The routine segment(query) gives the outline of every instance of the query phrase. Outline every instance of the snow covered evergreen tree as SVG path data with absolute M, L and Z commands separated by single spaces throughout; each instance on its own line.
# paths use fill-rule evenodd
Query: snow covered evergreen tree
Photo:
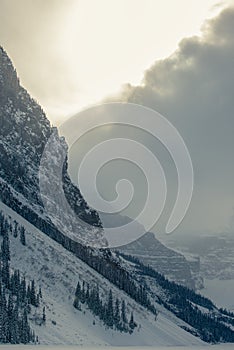
M 81 304 L 86 304 L 90 311 L 102 321 L 104 325 L 108 327 L 117 331 L 123 332 L 127 332 L 132 333 L 136 325 L 133 318 L 129 324 L 126 314 L 126 305 L 124 300 L 122 300 L 121 307 L 121 314 L 120 311 L 120 301 L 117 297 L 114 301 L 112 291 L 110 288 L 107 300 L 102 300 L 100 294 L 98 285 L 91 286 L 83 281 L 82 288 L 80 282 L 78 281 L 75 293 L 75 297 L 74 299 L 73 306 L 77 309 L 81 311 Z
M 18 270 L 12 271 L 10 269 L 10 262 L 11 258 L 10 255 L 9 232 L 16 238 L 19 227 L 15 225 L 13 230 L 12 225 L 4 217 L 0 212 L 0 235 L 2 236 L 2 240 L 0 254 L 0 343 L 6 343 L 17 344 L 21 343 L 26 344 L 30 342 L 34 342 L 36 338 L 34 333 L 31 329 L 28 319 L 28 314 L 30 310 L 30 304 L 36 307 L 38 306 L 39 291 L 37 295 L 34 279 L 30 285 L 26 283 L 25 277 L 22 278 Z M 43 313 L 42 319 L 46 318 L 44 313 Z M 25 232 L 23 229 L 21 232 Z

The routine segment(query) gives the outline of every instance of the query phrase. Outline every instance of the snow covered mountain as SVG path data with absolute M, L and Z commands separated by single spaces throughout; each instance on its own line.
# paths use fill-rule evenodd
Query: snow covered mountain
M 168 279 L 193 289 L 200 289 L 203 285 L 202 277 L 200 275 L 200 263 L 199 258 L 187 259 L 180 253 L 173 249 L 169 248 L 165 245 L 151 232 L 147 232 L 144 236 L 133 242 L 119 248 L 120 251 L 126 254 L 131 255 L 139 259 L 144 265 L 149 265 L 154 269 L 167 277 Z M 117 214 L 107 214 L 101 213 L 100 216 L 103 223 L 104 227 L 119 227 L 132 221 L 129 217 Z M 134 220 L 133 230 L 140 224 Z
M 73 344 L 90 346 L 117 345 L 136 345 L 140 346 L 147 345 L 198 345 L 203 343 L 200 339 L 185 331 L 182 327 L 187 325 L 161 306 L 159 306 L 160 312 L 156 322 L 154 315 L 137 303 L 124 292 L 120 290 L 67 250 L 32 225 L 1 202 L 0 208 L 6 217 L 10 218 L 12 223 L 15 221 L 26 228 L 26 245 L 19 244 L 19 240 L 10 234 L 11 260 L 11 268 L 18 269 L 29 280 L 33 278 L 37 285 L 41 286 L 44 303 L 46 307 L 46 326 L 40 326 L 31 321 L 31 324 L 39 338 L 40 344 Z M 73 307 L 75 288 L 78 280 L 98 284 L 104 296 L 112 288 L 113 294 L 126 300 L 127 309 L 134 311 L 134 316 L 138 326 L 133 335 L 116 332 L 111 329 L 106 329 L 98 319 L 92 315 L 88 308 L 80 312 Z M 92 324 L 95 319 L 95 325 Z
M 203 281 L 200 272 L 200 264 L 199 257 L 195 257 L 186 259 L 181 253 L 164 245 L 152 232 L 147 232 L 146 234 L 135 241 L 119 248 L 121 252 L 134 256 L 140 260 L 144 265 L 149 265 L 157 271 L 166 276 L 168 279 L 193 289 L 200 289 L 203 285 Z M 128 224 L 132 220 L 128 216 L 124 216 L 119 214 L 107 214 L 101 213 L 100 216 L 103 224 L 105 228 L 113 227 L 117 227 Z M 132 230 L 137 229 L 140 224 L 134 220 L 134 224 Z M 145 231 L 143 227 L 141 231 Z
M 34 280 L 37 286 L 41 287 L 43 298 L 39 310 L 34 308 L 29 316 L 30 324 L 41 344 L 72 344 L 92 346 L 115 345 L 198 345 L 203 343 L 199 337 L 209 336 L 213 343 L 212 333 L 199 334 L 199 329 L 184 321 L 183 316 L 190 317 L 194 311 L 197 316 L 198 325 L 206 330 L 207 325 L 202 323 L 203 319 L 208 320 L 210 315 L 211 327 L 220 327 L 220 333 L 228 331 L 232 336 L 232 330 L 214 320 L 213 315 L 217 318 L 222 315 L 209 299 L 205 299 L 188 289 L 168 281 L 155 271 L 139 265 L 137 261 L 132 260 L 127 257 L 119 257 L 120 264 L 126 267 L 131 273 L 133 279 L 141 285 L 147 284 L 147 296 L 151 295 L 151 299 L 157 311 L 157 316 L 138 303 L 124 291 L 119 289 L 112 283 L 60 245 L 50 238 L 11 209 L 0 202 L 1 213 L 10 224 L 10 235 L 11 267 L 14 271 L 18 270 L 25 277 L 27 281 Z M 74 309 L 73 304 L 77 280 L 93 285 L 99 285 L 100 293 L 103 298 L 112 290 L 113 296 L 125 301 L 128 315 L 133 312 L 137 327 L 133 334 L 118 332 L 111 328 L 105 327 L 100 319 L 91 312 L 90 308 L 83 305 L 81 311 Z M 15 224 L 25 228 L 25 244 L 21 244 L 15 233 Z M 36 322 L 45 306 L 46 313 L 46 324 Z M 181 307 L 180 302 L 184 299 L 177 298 L 185 293 L 184 298 L 191 301 Z M 185 311 L 189 305 L 189 312 Z
M 189 264 L 183 255 L 163 245 L 160 241 L 156 239 L 154 233 L 148 232 L 142 237 L 136 241 L 125 246 L 121 247 L 121 251 L 125 253 L 136 257 L 146 265 L 150 265 L 152 268 L 166 276 L 169 279 L 193 289 L 195 288 L 195 281 L 193 278 Z
M 56 229 L 44 209 L 39 188 L 39 169 L 41 157 L 46 143 L 51 135 L 53 135 L 57 144 L 56 152 L 54 155 L 55 159 L 60 159 L 62 153 L 67 151 L 67 146 L 65 140 L 59 137 L 56 128 L 51 127 L 49 122 L 40 106 L 31 98 L 27 92 L 20 84 L 15 70 L 11 61 L 4 50 L 0 47 L 0 162 L 1 166 L 0 171 L 0 199 L 28 220 L 38 227 L 51 233 L 56 234 Z M 67 201 L 78 217 L 87 222 L 95 227 L 100 228 L 101 224 L 98 214 L 93 210 L 88 207 L 78 188 L 73 185 L 67 173 L 67 163 L 65 162 L 62 175 L 63 181 L 63 188 Z M 62 214 L 59 209 L 57 198 L 53 198 L 51 204 L 55 209 L 53 214 L 59 225 Z M 53 178 L 51 186 L 59 182 L 57 178 Z M 67 218 L 68 222 L 72 222 L 71 218 Z M 76 235 L 73 229 L 73 238 Z M 69 235 L 69 229 L 65 232 Z
M 29 305 L 28 316 L 30 325 L 39 337 L 39 341 L 44 344 L 117 345 L 181 345 L 202 344 L 202 340 L 209 342 L 234 342 L 233 314 L 224 314 L 209 300 L 184 287 L 169 281 L 161 274 L 129 255 L 119 254 L 106 249 L 96 249 L 85 246 L 76 240 L 76 232 L 72 223 L 73 218 L 69 216 L 65 218 L 69 226 L 60 231 L 61 219 L 61 209 L 56 197 L 50 200 L 59 226 L 54 225 L 44 208 L 40 195 L 38 174 L 41 154 L 48 139 L 53 133 L 58 146 L 54 159 L 67 151 L 65 140 L 59 137 L 55 129 L 51 127 L 41 108 L 20 85 L 16 73 L 10 60 L 4 50 L 0 49 L 0 203 L 5 224 L 1 223 L 0 230 L 0 241 L 9 240 L 10 252 L 1 248 L 3 253 L 12 258 L 5 258 L 0 270 L 1 292 L 8 296 L 4 306 L 7 323 L 11 320 L 12 310 L 9 299 L 16 299 L 19 286 L 14 285 L 15 294 L 11 294 L 13 283 L 12 274 L 19 272 L 28 283 L 33 280 L 42 290 L 41 308 L 45 308 L 47 321 L 38 325 L 36 313 L 44 311 Z M 73 185 L 67 173 L 66 161 L 63 168 L 63 188 L 68 202 L 78 217 L 92 225 L 92 233 L 102 234 L 102 225 L 97 213 L 88 207 L 78 188 Z M 90 288 L 94 286 L 99 288 L 99 294 L 102 310 L 106 296 L 112 293 L 113 300 L 108 300 L 108 318 L 113 317 L 116 325 L 116 307 L 114 314 L 113 299 L 125 302 L 127 318 L 125 324 L 132 320 L 130 315 L 134 314 L 134 324 L 131 331 L 120 331 L 112 324 L 108 324 L 101 315 L 90 306 Z M 76 289 L 78 281 L 86 286 L 84 300 L 78 300 L 82 307 L 74 308 L 74 302 L 79 294 Z M 6 340 L 11 342 L 8 332 L 10 328 L 6 326 L 4 332 L 5 319 L 0 316 L 0 342 L 6 341 L 1 336 L 6 334 Z M 18 239 L 17 226 L 25 233 L 25 238 Z M 56 184 L 56 176 L 51 185 Z M 21 303 L 17 298 L 16 306 Z M 86 229 L 78 226 L 79 230 Z M 8 276 L 4 277 L 7 270 Z

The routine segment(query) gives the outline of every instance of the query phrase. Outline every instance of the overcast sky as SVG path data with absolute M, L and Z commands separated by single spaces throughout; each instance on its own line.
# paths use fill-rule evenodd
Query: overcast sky
M 119 95 L 106 101 L 125 101 L 132 102 L 150 107 L 158 111 L 169 119 L 179 131 L 184 139 L 189 150 L 193 162 L 195 179 L 194 193 L 190 208 L 178 231 L 188 233 L 193 231 L 201 233 L 214 232 L 234 231 L 234 222 L 233 218 L 234 206 L 234 102 L 234 7 L 228 7 L 216 17 L 206 22 L 203 26 L 201 37 L 194 36 L 181 41 L 177 50 L 166 59 L 158 60 L 145 72 L 142 84 L 138 85 L 127 84 Z M 100 188 L 108 199 L 107 191 L 113 195 L 114 184 L 122 174 L 128 174 L 137 188 L 135 209 L 143 202 L 145 185 L 135 169 L 130 170 L 130 166 L 117 163 L 108 170 L 104 169 L 100 181 Z M 173 193 L 176 186 L 176 175 L 157 143 L 145 135 L 140 135 L 134 131 L 134 138 L 139 140 L 160 157 L 169 177 L 169 183 L 174 180 L 174 184 L 171 188 Z M 108 130 L 108 135 L 92 135 L 90 141 L 86 141 L 86 145 L 91 145 L 103 138 L 111 138 L 120 136 L 127 137 L 127 131 L 122 129 Z M 82 147 L 80 144 L 70 152 L 72 157 L 71 171 L 75 181 Z M 133 216 L 133 207 L 129 207 L 125 214 Z M 155 227 L 156 233 L 162 229 Z
M 140 86 L 128 84 L 117 99 L 137 103 L 151 107 L 166 116 L 179 130 L 187 145 L 194 165 L 195 179 L 194 195 L 190 209 L 179 229 L 204 231 L 209 230 L 217 232 L 227 230 L 234 232 L 233 214 L 234 210 L 234 84 L 234 7 L 229 7 L 217 17 L 207 22 L 203 27 L 202 37 L 193 37 L 182 40 L 177 51 L 172 56 L 154 63 L 145 73 L 143 82 Z
M 135 84 L 140 82 L 143 76 L 143 72 L 156 60 L 167 56 L 175 50 L 179 41 L 184 37 L 200 33 L 200 28 L 205 18 L 214 16 L 228 1 L 208 0 L 101 0 L 0 0 L 0 41 L 13 60 L 22 83 L 41 104 L 54 124 L 58 124 L 71 113 L 87 105 L 98 101 L 106 95 L 119 89 L 123 83 L 129 82 Z

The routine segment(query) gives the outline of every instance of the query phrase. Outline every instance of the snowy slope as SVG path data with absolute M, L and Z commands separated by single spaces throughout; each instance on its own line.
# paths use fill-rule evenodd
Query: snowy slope
M 27 232 L 26 237 L 26 247 L 19 243 L 19 238 L 10 237 L 11 245 L 11 265 L 14 269 L 18 269 L 29 279 L 35 279 L 36 284 L 41 286 L 46 309 L 47 321 L 46 326 L 38 326 L 32 323 L 32 326 L 39 337 L 41 344 L 71 344 L 90 346 L 117 345 L 135 345 L 139 346 L 158 345 L 196 345 L 203 344 L 201 340 L 193 336 L 178 326 L 181 322 L 161 307 L 157 321 L 155 321 L 154 316 L 105 279 L 72 254 L 29 223 L 2 203 L 0 203 L 0 208 L 5 214 L 10 216 L 26 228 Z M 133 335 L 120 333 L 112 330 L 106 330 L 98 319 L 95 320 L 95 325 L 93 325 L 94 316 L 87 310 L 78 311 L 72 306 L 76 285 L 78 279 L 91 283 L 97 283 L 105 296 L 111 287 L 113 295 L 123 299 L 127 302 L 127 307 L 128 311 L 133 310 L 136 322 L 140 327 L 134 331 Z
M 216 345 L 188 346 L 170 346 L 170 350 L 233 350 L 233 345 L 231 344 L 224 344 L 220 345 Z M 2 347 L 1 345 L 1 350 L 11 350 L 9 349 L 18 350 L 25 350 L 25 345 L 3 345 Z M 65 350 L 64 346 L 37 346 L 36 349 L 41 350 Z M 150 347 L 150 350 L 168 350 L 168 347 L 162 346 L 159 346 L 155 347 Z M 66 350 L 80 350 L 79 346 L 70 346 L 68 347 L 66 346 Z M 149 347 L 144 347 L 140 346 L 142 347 L 134 347 L 134 350 L 149 350 Z M 35 346 L 31 345 L 27 345 L 27 350 L 35 350 Z M 107 350 L 119 350 L 119 347 L 114 347 L 110 346 Z M 89 347 L 86 349 L 91 350 L 95 350 L 98 348 L 96 347 Z M 121 350 L 129 350 L 129 347 L 121 347 Z

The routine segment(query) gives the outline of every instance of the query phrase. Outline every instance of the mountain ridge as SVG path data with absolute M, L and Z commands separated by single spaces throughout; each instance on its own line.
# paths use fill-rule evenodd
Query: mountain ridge
M 24 210 L 18 201 L 9 200 L 6 198 L 13 195 L 8 185 L 12 186 L 13 189 L 25 197 L 29 211 L 34 211 L 31 216 L 35 217 L 42 214 L 44 210 L 40 194 L 39 181 L 38 175 L 41 157 L 46 143 L 52 134 L 55 136 L 59 151 L 67 152 L 67 146 L 64 138 L 59 136 L 55 127 L 51 127 L 50 123 L 41 107 L 35 102 L 21 85 L 11 61 L 4 50 L 0 46 L 0 125 L 1 129 L 0 150 L 0 164 L 1 162 L 0 176 L 2 180 L 0 184 L 1 192 L 0 191 L 1 200 L 10 206 L 15 205 L 14 209 L 24 216 Z M 67 159 L 66 157 L 63 169 L 63 187 L 65 195 L 74 212 L 80 219 L 85 221 L 94 226 L 101 228 L 102 225 L 98 213 L 89 207 L 76 186 L 71 181 L 67 171 Z M 50 219 L 46 218 L 46 214 L 44 211 L 45 219 L 50 227 L 54 226 Z M 34 218 L 34 225 L 38 221 Z M 30 216 L 27 212 L 28 219 L 30 220 Z
M 112 336 L 118 345 L 136 345 L 134 339 L 140 342 L 143 333 L 143 345 L 157 344 L 157 335 L 163 344 L 170 345 L 178 344 L 182 345 L 190 343 L 200 344 L 202 339 L 207 342 L 234 341 L 234 333 L 229 326 L 232 316 L 225 316 L 213 306 L 209 309 L 204 308 L 200 310 L 199 300 L 206 301 L 190 290 L 169 281 L 163 276 L 148 267 L 133 261 L 133 257 L 126 259 L 107 249 L 96 249 L 82 245 L 68 226 L 66 233 L 60 230 L 49 218 L 41 200 L 38 175 L 41 155 L 48 138 L 53 134 L 59 147 L 53 156 L 60 158 L 60 152 L 67 152 L 65 139 L 59 137 L 56 128 L 52 128 L 41 108 L 20 85 L 14 67 L 4 50 L 0 48 L 0 166 L 0 199 L 9 221 L 8 232 L 0 232 L 3 239 L 8 233 L 11 241 L 13 269 L 19 269 L 30 278 L 31 273 L 41 284 L 45 283 L 44 297 L 47 301 L 45 306 L 57 314 L 60 321 L 61 302 L 65 303 L 63 314 L 68 317 L 74 338 L 78 333 L 74 325 L 75 321 L 74 314 L 78 316 L 77 321 L 82 329 L 82 321 L 86 322 L 87 327 L 84 339 L 89 336 L 89 328 L 93 319 L 89 307 L 84 305 L 82 313 L 74 310 L 72 298 L 75 298 L 75 287 L 82 271 L 83 279 L 99 284 L 105 296 L 112 289 L 130 304 L 129 309 L 134 311 L 138 325 L 140 320 L 144 327 L 133 337 L 129 334 L 127 339 L 122 333 L 120 337 Z M 65 195 L 75 214 L 82 220 L 88 222 L 92 234 L 102 234 L 102 226 L 98 213 L 88 207 L 78 188 L 73 185 L 67 173 L 67 159 L 65 159 L 62 176 Z M 20 246 L 15 239 L 13 231 L 16 222 L 28 229 L 25 245 Z M 111 335 L 115 329 L 110 328 L 106 339 L 104 325 L 95 319 L 98 323 L 99 332 L 95 341 L 112 344 Z M 55 331 L 52 343 L 57 339 L 69 344 L 69 336 L 66 329 L 59 324 Z M 188 310 L 202 322 L 202 327 L 196 329 L 197 319 L 190 319 Z M 48 330 L 40 328 L 41 337 L 48 337 Z M 56 320 L 50 319 L 49 330 L 56 325 Z M 56 198 L 51 198 L 54 208 L 59 205 Z M 54 212 L 59 222 L 59 208 Z M 163 316 L 157 320 L 158 308 Z M 73 269 L 72 280 L 68 272 Z M 63 330 L 65 338 L 61 337 L 60 330 Z M 68 300 L 66 287 L 70 289 Z M 149 287 L 153 279 L 153 290 Z M 186 302 L 182 300 L 185 292 Z M 73 219 L 68 216 L 66 222 Z M 55 184 L 58 179 L 54 177 Z

